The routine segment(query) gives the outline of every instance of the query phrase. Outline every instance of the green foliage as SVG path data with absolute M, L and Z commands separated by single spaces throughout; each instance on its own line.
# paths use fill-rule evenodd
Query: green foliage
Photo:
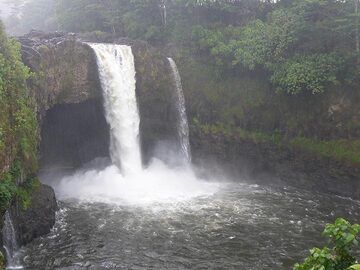
M 279 92 L 285 92 L 291 94 L 298 94 L 305 90 L 311 92 L 312 94 L 323 93 L 328 85 L 329 86 L 339 84 L 337 75 L 342 65 L 342 59 L 332 54 L 316 54 L 312 55 L 306 56 L 297 55 L 281 63 L 275 65 L 271 67 L 272 72 L 271 81 L 276 85 Z
M 16 181 L 20 178 L 22 173 L 21 170 L 20 163 L 16 160 L 13 165 L 8 172 L 4 173 L 0 176 L 0 213 L 2 213 L 7 208 L 10 206 L 11 201 L 17 190 Z
M 332 246 L 334 255 L 335 269 L 345 269 L 354 263 L 355 263 L 356 259 L 351 253 L 353 247 L 358 245 L 358 236 L 360 232 L 360 225 L 358 224 L 351 225 L 349 222 L 342 218 L 338 218 L 334 224 L 327 224 L 323 233 L 327 237 L 330 239 L 330 245 Z
M 22 208 L 25 210 L 30 206 L 31 200 L 31 195 L 34 190 L 38 188 L 39 188 L 40 184 L 39 180 L 35 177 L 31 177 L 25 181 L 25 183 L 18 187 L 16 191 L 16 195 L 20 203 Z
M 35 173 L 37 169 L 38 124 L 36 119 L 33 101 L 28 94 L 26 86 L 26 81 L 30 75 L 29 69 L 21 62 L 20 44 L 12 39 L 8 39 L 3 30 L 2 24 L 0 24 L 0 151 L 0 213 L 7 209 L 16 194 L 25 207 L 30 201 L 28 193 L 30 189 L 27 185 L 33 181 L 27 181 L 26 177 Z M 25 182 L 24 187 L 17 187 L 20 180 Z M 6 168 L 12 164 L 11 169 Z
M 344 270 L 350 268 L 356 269 L 357 266 L 351 266 L 356 260 L 352 253 L 353 248 L 358 245 L 358 238 L 360 231 L 360 224 L 355 224 L 351 225 L 349 222 L 341 218 L 337 218 L 334 224 L 327 224 L 323 233 L 323 235 L 329 238 L 329 246 L 322 248 L 324 249 L 314 248 L 310 250 L 310 256 L 301 264 L 296 264 L 293 269 L 296 270 Z
M 36 171 L 37 167 L 37 157 L 38 129 L 33 100 L 28 94 L 26 86 L 26 81 L 30 75 L 29 69 L 22 63 L 20 51 L 20 44 L 12 39 L 8 39 L 5 34 L 1 23 L 0 25 L 0 136 L 0 150 L 0 171 L 5 166 L 10 164 L 17 157 L 26 173 L 32 173 Z
M 298 137 L 291 140 L 290 144 L 313 154 L 321 156 L 335 159 L 341 161 L 349 162 L 355 164 L 360 164 L 360 140 L 353 140 L 341 139 L 337 140 L 321 141 L 302 137 Z
M 10 175 L 6 175 L 2 177 L 0 181 L 0 212 L 2 212 L 11 205 L 10 204 L 10 203 L 12 199 L 15 194 L 16 190 L 16 185 L 12 178 L 11 179 Z
M 37 177 L 30 176 L 25 179 L 22 179 L 24 175 L 24 172 L 19 161 L 14 161 L 13 165 L 9 171 L 0 175 L 0 213 L 4 211 L 9 207 L 11 202 L 14 197 L 16 197 L 20 203 L 23 209 L 27 209 L 31 202 L 31 195 L 33 191 L 39 187 L 40 183 Z M 21 180 L 23 180 L 22 184 L 18 185 L 17 183 Z
M 317 156 L 324 157 L 355 165 L 360 165 L 360 140 L 352 140 L 344 139 L 323 141 L 302 137 L 297 137 L 292 139 L 288 139 L 282 136 L 276 131 L 272 133 L 266 133 L 259 130 L 255 131 L 248 130 L 222 123 L 212 124 L 203 124 L 200 119 L 194 118 L 192 122 L 192 126 L 195 130 L 199 130 L 201 133 L 219 136 L 224 136 L 228 138 L 248 140 L 258 143 L 271 143 L 279 146 L 292 147 L 296 147 L 297 149 Z
M 310 255 L 305 261 L 303 264 L 296 264 L 294 268 L 294 270 L 334 270 L 334 263 L 332 259 L 333 256 L 330 249 L 326 247 L 322 249 L 316 248 L 314 248 L 310 250 Z
M 354 56 L 350 56 L 349 52 L 353 51 L 355 47 L 350 45 L 350 40 L 344 32 L 340 30 L 349 11 L 342 11 L 348 7 L 348 2 L 342 3 L 329 1 L 316 0 L 312 1 L 298 1 L 287 7 L 281 7 L 269 13 L 265 20 L 256 19 L 243 26 L 235 27 L 231 26 L 217 26 L 212 29 L 196 26 L 193 31 L 193 37 L 199 47 L 200 51 L 204 51 L 214 57 L 215 64 L 228 69 L 231 62 L 232 68 L 243 67 L 253 70 L 258 67 L 262 68 L 270 72 L 270 80 L 279 92 L 284 92 L 290 94 L 298 94 L 304 92 L 315 94 L 324 92 L 328 86 L 339 84 L 341 79 L 339 71 L 345 71 L 347 66 L 354 67 L 353 62 Z M 341 40 L 334 42 L 334 35 L 341 36 Z M 349 28 L 353 21 L 346 20 Z M 319 10 L 325 11 L 318 15 Z M 328 17 L 323 17 L 326 12 Z

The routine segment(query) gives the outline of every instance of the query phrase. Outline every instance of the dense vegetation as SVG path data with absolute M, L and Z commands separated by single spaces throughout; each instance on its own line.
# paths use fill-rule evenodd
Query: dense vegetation
M 297 264 L 294 266 L 294 270 L 346 270 L 344 269 L 353 270 L 359 269 L 360 265 L 353 265 L 356 261 L 354 254 L 354 247 L 358 246 L 359 235 L 360 231 L 360 224 L 355 224 L 351 225 L 349 222 L 339 217 L 334 224 L 327 224 L 323 233 L 329 240 L 328 245 L 322 249 L 318 248 L 314 248 L 310 250 L 310 256 L 301 264 Z
M 34 105 L 26 89 L 26 81 L 30 75 L 29 69 L 21 62 L 20 46 L 19 43 L 12 39 L 8 39 L 4 32 L 2 24 L 0 24 L 0 214 L 8 207 L 11 200 L 16 194 L 23 199 L 24 205 L 28 205 L 29 195 L 26 188 L 16 186 L 19 183 L 24 183 L 24 186 L 33 186 L 34 178 L 37 168 L 37 151 L 38 133 L 37 122 L 35 114 Z

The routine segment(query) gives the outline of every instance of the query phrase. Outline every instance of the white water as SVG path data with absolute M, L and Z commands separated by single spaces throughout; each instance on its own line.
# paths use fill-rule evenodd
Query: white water
M 113 163 L 120 168 L 122 173 L 126 175 L 135 173 L 141 170 L 141 159 L 139 137 L 139 126 L 140 120 L 137 106 L 135 90 L 136 86 L 134 57 L 130 46 L 107 44 L 90 44 L 96 54 L 101 84 L 103 90 L 104 106 L 107 121 L 110 127 L 110 155 Z
M 7 265 L 6 269 L 22 269 L 23 267 L 21 266 L 17 257 L 17 252 L 19 249 L 16 239 L 16 236 L 14 228 L 9 211 L 6 211 L 5 216 L 3 231 L 3 238 L 4 248 L 6 252 Z
M 180 145 L 182 153 L 189 164 L 191 161 L 191 150 L 189 140 L 189 128 L 188 124 L 186 111 L 185 100 L 182 87 L 181 78 L 177 66 L 175 62 L 172 58 L 168 58 L 171 68 L 176 91 L 176 106 L 178 113 L 178 123 L 177 128 L 179 140 Z
M 198 180 L 193 171 L 189 168 L 170 168 L 161 161 L 154 158 L 149 167 L 134 174 L 125 177 L 121 174 L 116 166 L 112 165 L 100 170 L 95 168 L 88 170 L 79 170 L 75 174 L 65 177 L 55 183 L 55 189 L 60 200 L 65 200 L 75 198 L 87 202 L 97 202 L 120 205 L 133 205 L 144 206 L 155 203 L 168 204 L 172 204 L 186 201 L 196 197 L 206 197 L 215 193 L 218 189 L 218 184 Z
M 126 205 L 147 205 L 153 203 L 175 203 L 190 199 L 214 194 L 218 188 L 218 184 L 202 181 L 197 178 L 188 163 L 183 167 L 171 168 L 159 159 L 153 158 L 149 166 L 143 169 L 141 165 L 141 154 L 139 144 L 139 118 L 135 92 L 135 74 L 134 59 L 131 51 L 131 47 L 127 46 L 106 44 L 90 44 L 96 53 L 100 77 L 104 94 L 104 105 L 107 122 L 109 123 L 111 136 L 110 151 L 112 164 L 104 168 L 97 166 L 94 161 L 89 169 L 82 169 L 69 176 L 64 177 L 59 181 L 52 182 L 59 199 L 64 200 L 74 198 L 84 201 Z M 45 176 L 41 179 L 46 182 Z M 178 102 L 184 102 L 183 98 Z M 48 178 L 54 180 L 54 176 Z M 185 153 L 190 153 L 190 149 Z M 181 107 L 185 108 L 183 103 Z

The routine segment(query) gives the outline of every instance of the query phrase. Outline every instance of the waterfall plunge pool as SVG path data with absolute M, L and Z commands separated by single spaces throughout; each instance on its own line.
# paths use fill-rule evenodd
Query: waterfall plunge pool
M 191 186 L 196 180 L 192 179 L 187 182 L 187 187 L 167 198 L 157 197 L 152 200 L 143 200 L 140 193 L 131 195 L 141 197 L 134 197 L 129 201 L 124 200 L 119 203 L 111 202 L 114 198 L 112 193 L 106 200 L 105 188 L 101 190 L 103 202 L 98 198 L 93 201 L 80 193 L 72 194 L 78 198 L 57 193 L 61 199 L 55 227 L 48 236 L 38 239 L 20 250 L 25 269 L 246 269 L 291 269 L 293 264 L 307 256 L 309 247 L 325 245 L 325 239 L 320 236 L 325 223 L 334 221 L 336 217 L 341 216 L 353 221 L 358 220 L 360 215 L 360 202 L 340 197 L 290 188 L 274 188 L 242 183 L 226 183 L 216 184 L 216 190 L 201 194 L 192 194 L 187 199 L 176 200 L 177 196 L 181 196 L 186 190 L 191 191 Z M 157 183 L 151 180 L 155 191 Z M 206 186 L 210 183 L 197 183 Z

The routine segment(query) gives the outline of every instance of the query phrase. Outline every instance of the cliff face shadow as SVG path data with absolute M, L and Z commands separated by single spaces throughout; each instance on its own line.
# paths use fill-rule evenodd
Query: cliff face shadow
M 109 128 L 104 116 L 102 102 L 99 98 L 76 104 L 63 104 L 57 105 L 47 111 L 41 129 L 40 158 L 40 169 L 44 170 L 52 168 L 63 169 L 75 169 L 98 157 L 109 157 Z

